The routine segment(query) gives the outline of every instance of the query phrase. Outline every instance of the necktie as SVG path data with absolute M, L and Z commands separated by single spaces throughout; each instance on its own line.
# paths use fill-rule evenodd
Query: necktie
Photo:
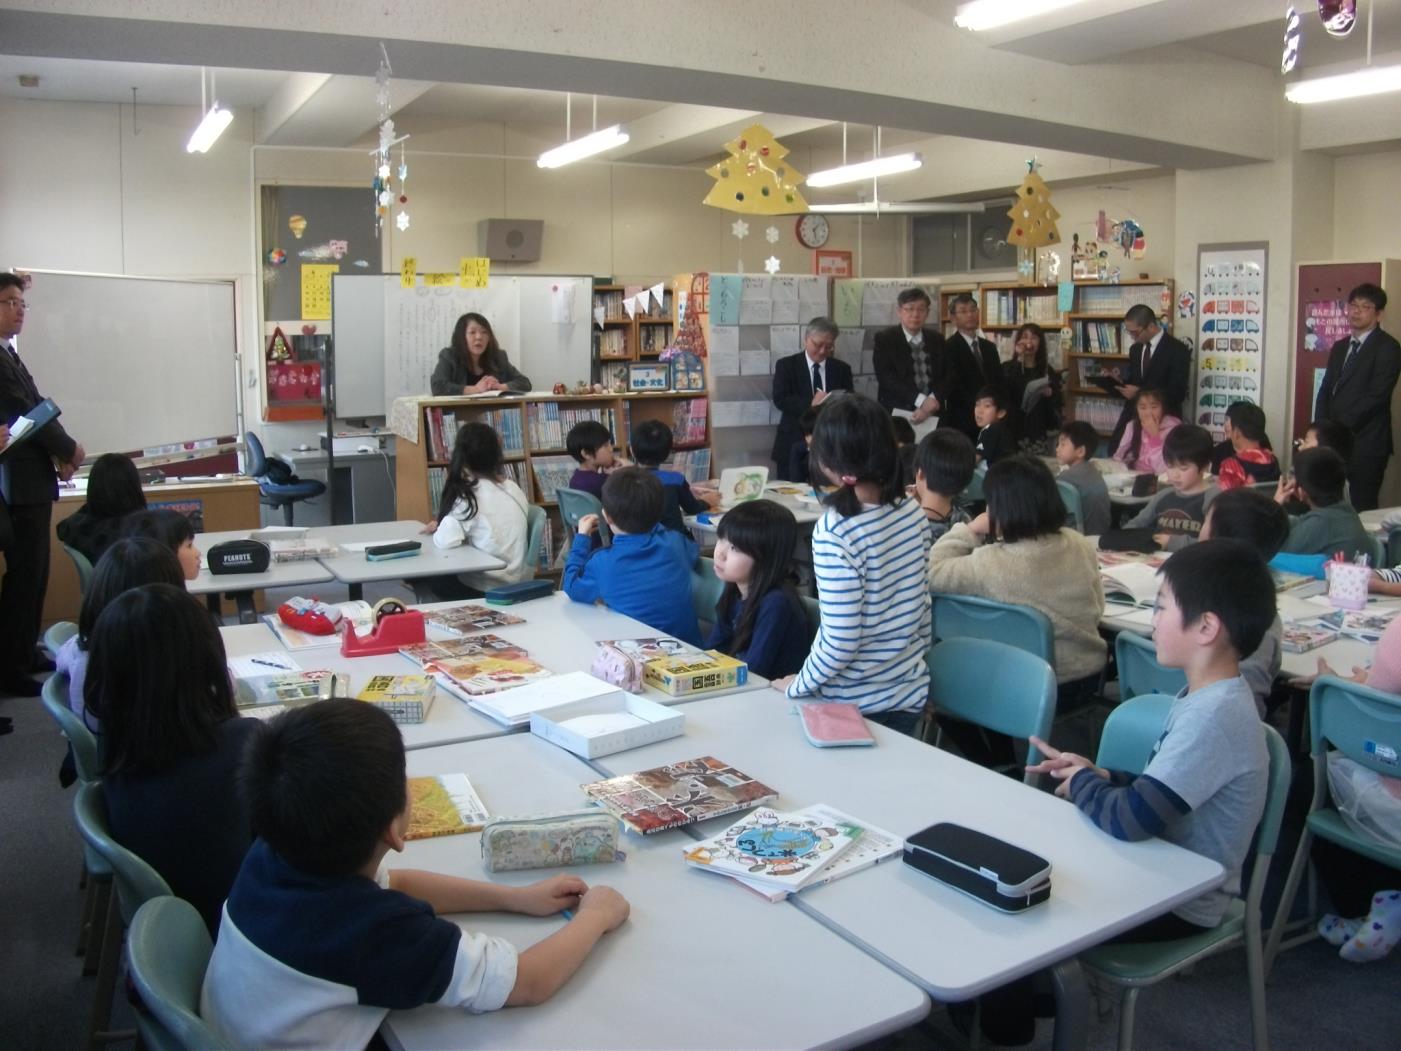
M 814 362 L 812 365 L 812 388 L 815 393 L 823 390 L 822 378 L 819 364 Z
M 1143 347 L 1140 369 L 1141 374 L 1145 376 L 1148 370 L 1152 351 L 1152 343 L 1144 342 Z
M 1351 366 L 1361 345 L 1359 340 L 1353 338 L 1350 342 L 1348 353 L 1345 358 L 1340 374 L 1340 376 L 1346 374 Z
M 987 379 L 978 339 L 975 335 L 968 340 L 970 350 L 980 373 L 986 381 Z

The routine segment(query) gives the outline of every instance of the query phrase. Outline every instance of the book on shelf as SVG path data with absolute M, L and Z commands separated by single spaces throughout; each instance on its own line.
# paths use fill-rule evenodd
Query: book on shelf
M 597 357 L 604 358 L 612 357 L 619 358 L 628 357 L 627 340 L 627 331 L 620 327 L 597 330 L 593 334 L 594 350 Z
M 719 834 L 681 849 L 687 865 L 740 880 L 763 890 L 791 893 L 808 885 L 860 840 L 863 830 L 856 826 L 832 820 L 825 814 L 810 808 L 795 812 L 779 812 L 766 807 L 759 807 Z
M 671 340 L 672 328 L 671 324 L 654 324 L 641 327 L 639 336 L 640 344 L 639 349 L 642 354 L 657 354 L 666 349 Z
M 706 448 L 674 452 L 671 458 L 671 469 L 683 474 L 689 483 L 705 482 L 711 478 L 711 450 Z
M 429 405 L 426 409 L 429 441 L 429 459 L 437 461 L 449 461 L 462 423 L 455 409 Z M 484 423 L 499 434 L 505 456 L 524 455 L 524 442 L 520 419 L 520 408 L 515 406 L 473 412 L 469 420 Z
M 466 604 L 426 611 L 427 622 L 456 635 L 467 635 L 488 631 L 495 628 L 523 623 L 525 619 L 488 606 L 475 604 Z
M 560 488 L 568 488 L 574 472 L 580 465 L 569 455 L 557 455 L 555 456 L 532 456 L 530 463 L 534 473 L 538 497 L 543 502 L 553 502 L 556 498 L 556 490 Z
M 686 445 L 706 442 L 706 431 L 709 412 L 708 399 L 703 397 L 679 400 L 673 407 L 673 422 L 672 427 L 673 441 L 675 445 Z
M 408 778 L 408 791 L 410 803 L 410 826 L 405 838 L 411 840 L 481 831 L 490 816 L 467 776 L 463 773 Z
M 1167 281 L 1148 285 L 1077 285 L 1076 311 L 1084 313 L 1124 314 L 1135 305 L 1147 305 L 1159 315 L 1168 316 L 1171 308 L 1172 290 Z
M 1078 396 L 1074 402 L 1073 418 L 1090 423 L 1098 431 L 1109 432 L 1114 429 L 1122 411 L 1124 403 L 1122 399 L 1096 396 Z
M 641 834 L 651 834 L 772 802 L 779 795 L 775 790 L 714 757 L 704 756 L 580 786 L 590 801 L 618 817 L 628 829 Z
M 504 657 L 525 657 L 527 653 L 525 649 L 494 634 L 479 634 L 444 640 L 432 640 L 399 648 L 400 654 L 422 667 L 427 667 L 437 661 L 487 656 Z
M 610 320 L 627 319 L 623 306 L 624 294 L 622 290 L 594 290 L 592 303 L 594 308 L 603 307 L 605 312 L 605 319 Z
M 374 705 L 387 713 L 398 724 L 418 724 L 426 719 L 436 693 L 437 685 L 431 675 L 410 674 L 406 675 L 373 675 L 357 695 L 357 699 Z

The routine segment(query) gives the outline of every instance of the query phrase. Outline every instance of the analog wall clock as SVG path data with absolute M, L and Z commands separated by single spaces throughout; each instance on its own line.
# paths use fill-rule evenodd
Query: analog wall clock
M 830 235 L 830 226 L 828 221 L 824 216 L 814 213 L 807 213 L 797 219 L 795 230 L 796 236 L 802 245 L 810 249 L 820 248 L 826 244 Z

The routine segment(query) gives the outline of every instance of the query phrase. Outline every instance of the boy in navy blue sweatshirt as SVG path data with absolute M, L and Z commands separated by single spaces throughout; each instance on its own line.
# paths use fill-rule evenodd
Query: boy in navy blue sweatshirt
M 598 515 L 581 517 L 565 566 L 562 589 L 574 601 L 589 603 L 600 601 L 612 609 L 692 645 L 700 645 L 699 625 L 691 602 L 691 578 L 698 551 L 694 541 L 660 525 L 664 504 L 663 486 L 654 473 L 638 467 L 627 467 L 610 474 L 601 492 L 604 517 L 613 534 L 612 546 L 592 551 L 592 537 L 598 526 Z
M 684 516 L 703 513 L 711 509 L 712 504 L 695 495 L 686 477 L 678 471 L 662 469 L 660 465 L 668 459 L 673 449 L 673 437 L 670 427 L 659 421 L 646 419 L 632 429 L 631 448 L 636 465 L 652 472 L 663 485 L 663 512 L 660 524 L 689 538 L 691 534 L 685 525 Z M 718 504 L 718 493 L 714 502 Z

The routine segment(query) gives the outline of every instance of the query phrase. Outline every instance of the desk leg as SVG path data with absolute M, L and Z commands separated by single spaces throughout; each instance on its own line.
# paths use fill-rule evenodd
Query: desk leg
M 348 592 L 350 601 L 359 601 L 363 599 L 363 583 L 352 582 L 348 584 Z
M 238 612 L 238 619 L 240 624 L 256 624 L 258 620 L 253 591 L 240 591 L 229 594 L 235 601 Z
M 210 592 L 206 594 L 206 601 L 207 607 L 216 624 L 222 624 L 223 620 L 221 598 L 219 592 Z
M 1051 969 L 1051 978 L 1056 1006 L 1056 1015 L 1052 1046 L 1053 1051 L 1084 1051 L 1088 1043 L 1089 995 L 1083 972 L 1076 959 L 1072 958 L 1055 964 Z

